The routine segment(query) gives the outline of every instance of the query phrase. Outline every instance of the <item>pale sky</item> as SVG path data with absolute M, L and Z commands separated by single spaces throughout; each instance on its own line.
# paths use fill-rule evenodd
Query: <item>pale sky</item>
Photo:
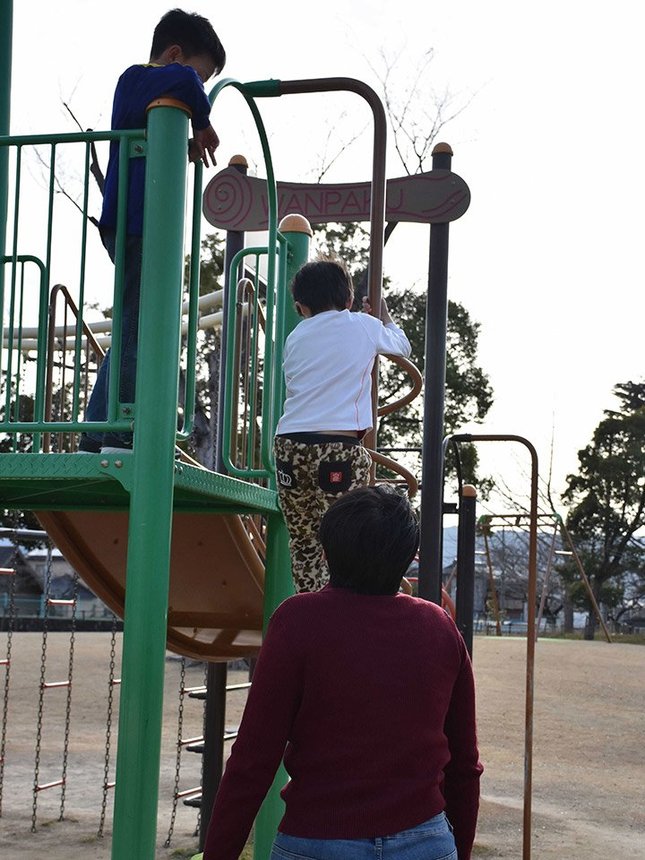
M 592 0 L 547 0 L 535 5 L 504 0 L 454 0 L 450 4 L 415 0 L 329 0 L 324 4 L 281 3 L 205 4 L 196 1 L 181 7 L 209 16 L 229 54 L 224 75 L 243 80 L 349 76 L 364 80 L 380 92 L 384 54 L 393 62 L 393 86 L 400 89 L 412 80 L 425 50 L 435 50 L 429 74 L 422 81 L 428 96 L 416 104 L 431 109 L 433 94 L 449 90 L 465 109 L 439 136 L 454 148 L 453 170 L 465 179 L 473 193 L 470 209 L 450 230 L 449 297 L 463 303 L 481 327 L 480 360 L 495 389 L 495 404 L 480 431 L 524 435 L 538 448 L 542 475 L 546 478 L 552 431 L 555 439 L 554 488 L 564 490 L 566 474 L 577 469 L 577 450 L 588 443 L 604 409 L 613 407 L 612 385 L 644 377 L 642 338 L 645 297 L 640 247 L 645 191 L 645 125 L 640 114 L 645 67 L 638 3 L 616 0 L 610 5 Z M 61 103 L 68 100 L 84 127 L 109 129 L 112 93 L 118 76 L 130 64 L 147 61 L 153 27 L 170 2 L 15 1 L 11 133 L 74 131 Z M 326 152 L 333 153 L 368 124 L 369 114 L 356 96 L 318 97 L 293 96 L 259 102 L 271 140 L 278 180 L 311 181 Z M 423 289 L 427 276 L 429 227 L 400 224 L 385 252 L 385 272 L 397 287 Z M 238 151 L 257 164 L 259 150 L 250 115 L 238 94 L 228 90 L 218 99 L 211 118 L 220 136 L 219 167 Z M 327 181 L 366 181 L 370 176 L 371 129 L 367 128 L 327 175 Z M 481 448 L 482 468 L 500 475 L 520 493 L 524 456 L 519 448 L 486 445 Z M 404 173 L 390 144 L 388 178 Z

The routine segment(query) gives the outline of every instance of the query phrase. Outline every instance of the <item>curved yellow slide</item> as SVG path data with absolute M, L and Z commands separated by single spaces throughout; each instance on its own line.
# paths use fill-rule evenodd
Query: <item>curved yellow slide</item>
M 227 661 L 256 655 L 262 643 L 264 564 L 240 517 L 236 515 L 176 512 L 173 517 L 167 646 L 170 651 L 199 660 Z M 37 514 L 42 525 L 65 557 L 95 594 L 122 619 L 124 614 L 128 520 L 128 512 L 80 510 L 76 511 L 42 511 Z

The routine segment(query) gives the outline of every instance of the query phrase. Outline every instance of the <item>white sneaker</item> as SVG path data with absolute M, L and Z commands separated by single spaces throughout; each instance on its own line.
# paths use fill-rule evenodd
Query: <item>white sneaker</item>
M 132 448 L 123 447 L 103 446 L 101 449 L 101 454 L 117 454 L 128 455 L 132 454 Z

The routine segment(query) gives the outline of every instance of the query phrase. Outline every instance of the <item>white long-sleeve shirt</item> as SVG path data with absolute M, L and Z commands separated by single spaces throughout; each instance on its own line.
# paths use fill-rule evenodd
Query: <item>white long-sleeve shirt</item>
M 409 357 L 411 350 L 410 343 L 402 330 L 394 323 L 383 324 L 380 320 L 366 313 L 352 313 L 348 310 L 329 310 L 302 320 L 286 339 L 283 363 L 286 386 L 286 397 L 283 414 L 275 431 L 280 434 L 342 430 L 365 431 L 372 427 L 371 372 L 377 354 L 391 354 Z

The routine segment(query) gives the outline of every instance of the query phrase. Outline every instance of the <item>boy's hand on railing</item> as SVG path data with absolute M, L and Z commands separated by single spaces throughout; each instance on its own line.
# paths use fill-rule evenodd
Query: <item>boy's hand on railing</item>
M 385 298 L 381 298 L 380 315 L 380 319 L 385 324 L 393 321 L 388 310 Z M 366 296 L 362 298 L 362 310 L 366 313 L 372 314 L 372 308 L 368 297 Z
M 219 144 L 219 139 L 211 124 L 205 128 L 195 132 L 194 138 L 189 141 L 189 161 L 194 162 L 202 160 L 205 166 L 216 165 L 215 155 L 215 151 Z

